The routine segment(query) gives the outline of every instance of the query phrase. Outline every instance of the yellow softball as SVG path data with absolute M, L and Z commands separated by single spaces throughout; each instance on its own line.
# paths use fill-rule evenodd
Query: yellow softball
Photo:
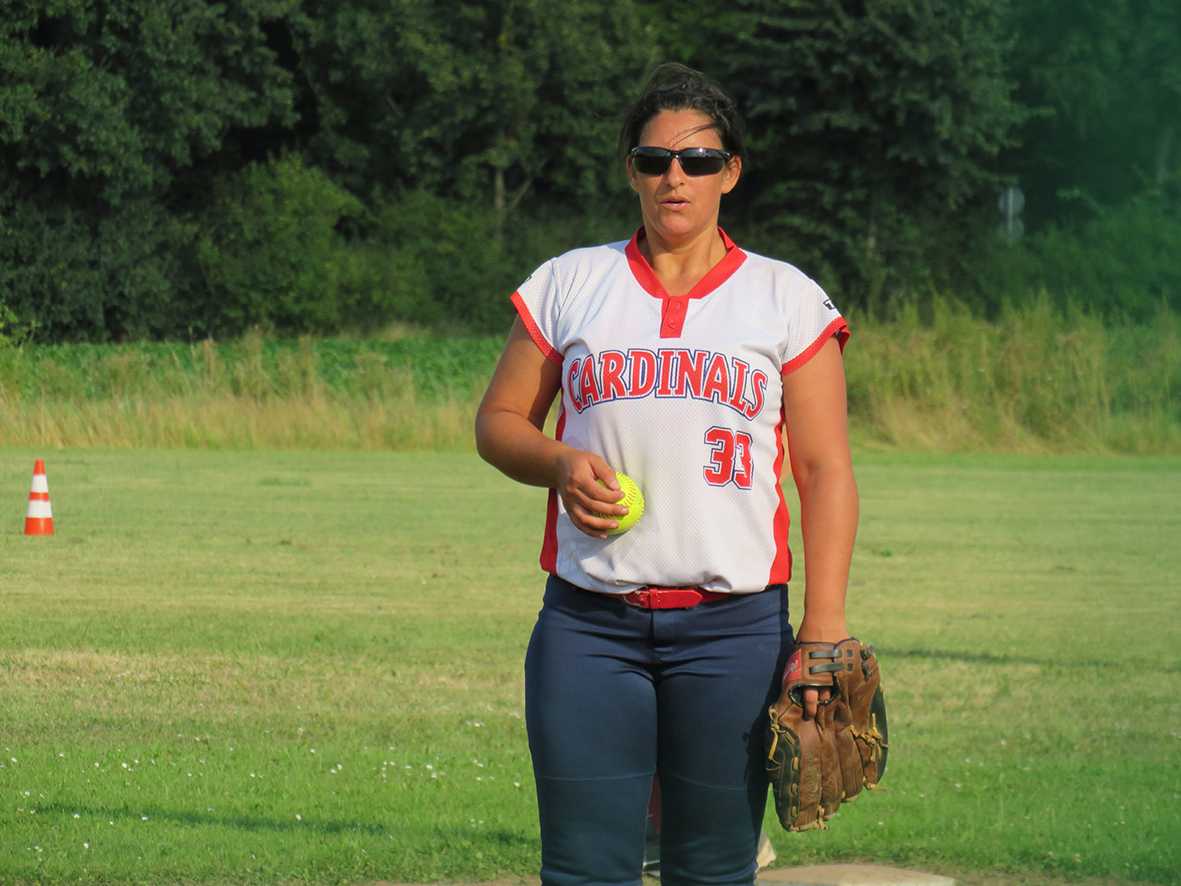
M 619 523 L 616 529 L 607 530 L 608 535 L 617 535 L 623 533 L 633 527 L 643 514 L 645 505 L 643 495 L 635 481 L 627 475 L 621 472 L 616 472 L 616 479 L 625 496 L 615 504 L 621 504 L 629 509 L 627 514 L 622 516 L 599 514 L 602 518 L 615 520 Z M 607 486 L 602 480 L 598 480 L 599 484 Z

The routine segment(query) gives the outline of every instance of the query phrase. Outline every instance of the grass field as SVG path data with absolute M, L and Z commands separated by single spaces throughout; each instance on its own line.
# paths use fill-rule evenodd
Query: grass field
M 469 454 L 6 450 L 0 463 L 0 883 L 338 883 L 483 878 L 534 873 L 538 854 L 531 778 L 522 719 L 522 657 L 542 591 L 536 560 L 545 492 L 513 485 Z M 829 832 L 790 836 L 767 824 L 783 864 L 860 858 L 1014 881 L 1174 883 L 1181 879 L 1181 659 L 1176 613 L 1181 597 L 1181 459 L 1013 456 L 926 457 L 864 452 L 857 457 L 863 514 L 850 594 L 850 625 L 879 646 L 891 708 L 892 756 L 884 789 L 845 808 Z M 58 532 L 52 539 L 20 535 L 33 457 L 46 456 Z

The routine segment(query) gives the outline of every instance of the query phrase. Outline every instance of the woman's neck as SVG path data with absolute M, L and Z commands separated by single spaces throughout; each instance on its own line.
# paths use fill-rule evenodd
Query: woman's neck
M 726 249 L 715 223 L 689 241 L 669 243 L 645 226 L 645 236 L 637 245 L 669 295 L 677 296 L 687 294 L 726 254 Z

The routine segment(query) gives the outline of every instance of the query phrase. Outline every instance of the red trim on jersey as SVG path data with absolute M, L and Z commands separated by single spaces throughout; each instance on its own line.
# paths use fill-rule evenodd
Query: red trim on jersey
M 780 418 L 775 431 L 777 446 L 777 453 L 773 468 L 778 498 L 778 506 L 773 518 L 773 534 L 775 541 L 775 554 L 770 571 L 767 584 L 778 584 L 790 582 L 792 567 L 792 557 L 788 542 L 790 517 L 782 486 L 782 469 L 785 458 L 784 431 L 786 420 L 785 411 L 781 405 Z
M 786 375 L 808 362 L 832 336 L 836 335 L 839 347 L 842 352 L 851 334 L 846 322 L 843 317 L 836 317 L 806 349 L 782 367 L 781 375 Z
M 562 355 L 546 340 L 519 291 L 512 294 L 511 300 L 531 338 L 547 359 L 562 366 L 563 360 Z
M 703 298 L 723 284 L 745 261 L 746 255 L 729 237 L 720 226 L 718 230 L 726 250 L 726 255 L 704 275 L 688 293 L 677 298 Z M 646 237 L 645 229 L 641 226 L 635 233 L 625 248 L 625 252 L 629 266 L 636 280 L 644 290 L 654 297 L 665 299 L 674 298 L 670 296 L 639 248 L 640 239 Z
M 682 333 L 684 321 L 688 311 L 688 297 L 682 296 L 680 297 L 669 297 L 662 300 L 662 319 L 660 333 L 660 338 L 679 338 Z
M 542 570 L 548 573 L 556 573 L 556 564 L 558 547 L 557 534 L 558 501 L 556 491 L 550 488 L 548 497 L 546 522 L 539 562 Z M 566 415 L 564 404 L 560 411 L 556 426 L 555 439 L 562 440 L 565 426 Z

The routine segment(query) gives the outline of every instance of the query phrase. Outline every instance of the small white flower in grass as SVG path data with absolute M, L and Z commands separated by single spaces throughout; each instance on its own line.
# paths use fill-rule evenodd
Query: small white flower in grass
M 515 781 L 514 780 L 513 785 L 516 789 L 521 787 L 521 783 L 519 781 Z
M 23 791 L 23 796 L 28 797 L 32 796 L 31 795 L 31 791 L 25 790 L 27 791 Z
M 13 757 L 11 757 L 10 760 L 10 762 L 14 764 L 18 762 L 17 758 Z
M 958 790 L 962 788 L 962 784 L 960 783 L 954 783 L 954 788 Z
M 426 763 L 428 764 L 424 764 L 424 768 L 428 770 L 433 770 L 434 768 L 432 764 Z
M 62 752 L 58 752 L 57 756 L 59 757 L 57 758 L 64 758 L 65 756 L 66 755 Z
M 317 750 L 314 748 L 310 748 L 310 753 L 315 754 L 317 753 Z
M 122 761 L 121 765 L 123 769 L 129 769 L 129 767 L 127 763 Z
M 95 769 L 96 768 L 100 768 L 100 763 L 96 761 L 94 764 Z
M 148 821 L 149 819 L 149 817 L 145 815 L 143 816 L 141 816 L 141 820 L 144 821 Z
M 90 843 L 88 842 L 84 842 L 83 845 L 84 850 L 89 850 L 90 848 Z
M 76 819 L 80 819 L 80 814 L 76 812 L 73 814 L 73 818 Z
M 298 821 L 302 821 L 302 815 L 297 813 L 294 818 Z

